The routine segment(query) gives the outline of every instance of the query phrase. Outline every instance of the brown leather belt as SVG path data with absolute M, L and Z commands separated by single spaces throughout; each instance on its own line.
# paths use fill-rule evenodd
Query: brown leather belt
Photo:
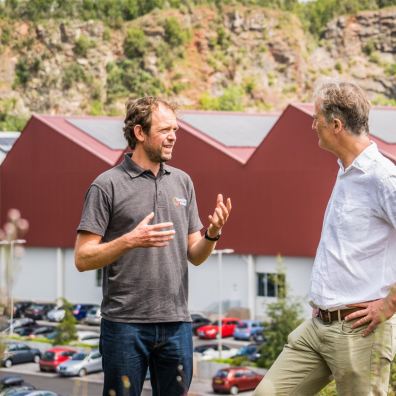
M 345 319 L 345 317 L 352 313 L 362 309 L 363 308 L 350 308 L 348 309 L 344 309 L 332 311 L 319 309 L 318 317 L 322 320 L 323 323 L 331 323 L 334 321 L 341 321 Z

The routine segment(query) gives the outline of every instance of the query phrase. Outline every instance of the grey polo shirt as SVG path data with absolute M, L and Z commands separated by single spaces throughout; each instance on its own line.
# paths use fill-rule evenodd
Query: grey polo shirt
M 100 175 L 92 184 L 86 194 L 81 221 L 77 231 L 85 231 L 102 236 L 104 242 L 108 242 L 134 229 L 140 221 L 152 211 L 156 215 L 150 224 L 172 221 L 176 232 L 174 239 L 166 247 L 139 248 L 131 249 L 116 261 L 103 268 L 103 298 L 101 312 L 103 318 L 116 322 L 147 323 L 183 321 L 191 321 L 188 311 L 188 262 L 187 257 L 188 235 L 202 229 L 202 224 L 199 218 L 194 189 L 191 179 L 185 172 L 163 164 L 156 178 L 150 171 L 146 171 L 133 162 L 130 155 L 126 155 L 122 163 Z

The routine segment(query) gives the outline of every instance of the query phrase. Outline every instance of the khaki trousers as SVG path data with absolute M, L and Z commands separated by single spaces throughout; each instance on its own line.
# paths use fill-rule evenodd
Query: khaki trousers
M 304 396 L 315 395 L 334 378 L 339 396 L 359 396 L 372 395 L 378 396 L 387 395 L 391 363 L 395 354 L 396 344 L 396 315 L 377 327 L 375 331 L 366 337 L 362 337 L 362 332 L 366 326 L 355 329 L 350 328 L 353 322 L 342 321 L 325 324 L 318 318 L 308 319 L 288 335 L 288 342 L 279 356 L 256 389 L 253 396 Z

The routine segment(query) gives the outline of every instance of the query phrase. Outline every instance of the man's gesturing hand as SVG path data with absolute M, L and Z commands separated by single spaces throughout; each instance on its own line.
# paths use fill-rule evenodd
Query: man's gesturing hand
M 154 217 L 154 213 L 152 212 L 144 218 L 133 230 L 124 235 L 130 248 L 145 247 L 162 247 L 168 245 L 169 241 L 173 239 L 175 232 L 173 229 L 167 230 L 163 230 L 174 226 L 172 222 L 167 222 L 155 224 L 152 225 L 148 224 Z
M 355 319 L 359 319 L 352 326 L 352 328 L 356 328 L 363 325 L 368 324 L 368 327 L 363 331 L 363 336 L 369 335 L 378 325 L 380 323 L 390 318 L 394 313 L 389 303 L 386 298 L 368 302 L 348 305 L 348 307 L 353 308 L 362 308 L 357 311 L 350 314 L 345 318 L 347 321 Z
M 228 197 L 225 205 L 223 201 L 223 195 L 218 193 L 216 207 L 214 211 L 213 215 L 209 215 L 208 217 L 210 224 L 208 228 L 208 234 L 212 237 L 216 237 L 220 233 L 222 228 L 226 222 L 230 214 L 232 207 L 230 198 Z

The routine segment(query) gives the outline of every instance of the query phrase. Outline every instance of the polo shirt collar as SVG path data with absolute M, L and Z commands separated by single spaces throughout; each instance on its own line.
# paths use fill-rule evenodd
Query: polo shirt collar
M 376 144 L 371 140 L 371 144 L 362 151 L 347 168 L 344 169 L 342 162 L 338 158 L 338 163 L 340 167 L 346 174 L 350 169 L 354 168 L 359 170 L 366 174 L 372 166 L 372 161 L 377 157 L 378 153 L 378 148 Z
M 141 168 L 137 163 L 133 161 L 132 157 L 132 153 L 128 153 L 124 155 L 124 159 L 122 163 L 122 165 L 126 172 L 133 178 L 139 177 L 140 176 L 146 173 L 148 173 L 152 175 L 151 171 Z M 160 168 L 159 175 L 168 174 L 170 173 L 170 168 L 166 165 L 164 163 L 160 163 Z

